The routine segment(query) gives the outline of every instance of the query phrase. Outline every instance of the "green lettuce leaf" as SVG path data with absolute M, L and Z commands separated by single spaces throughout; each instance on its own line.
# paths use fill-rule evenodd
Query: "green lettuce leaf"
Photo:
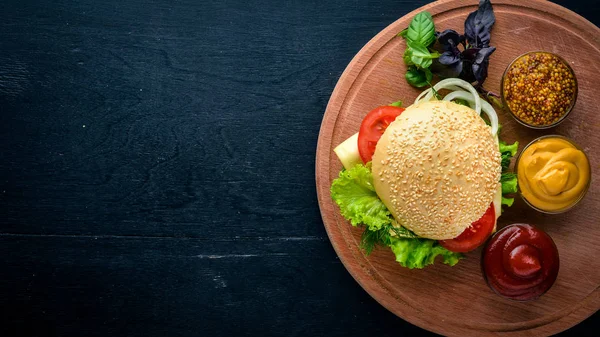
M 441 254 L 443 263 L 453 266 L 463 257 L 463 254 L 451 252 L 439 245 L 438 241 L 426 239 L 418 239 L 390 238 L 391 246 L 390 246 L 396 257 L 396 261 L 398 262 L 404 267 L 411 269 L 421 269 L 428 265 L 433 264 L 437 256 Z
M 470 107 L 469 102 L 465 100 L 457 98 L 458 99 L 454 99 L 453 102 L 457 104 L 465 106 Z
M 501 161 L 502 171 L 506 171 L 509 168 L 512 156 L 511 155 L 507 153 L 503 153 L 502 155 L 501 153 Z
M 505 205 L 509 207 L 511 207 L 512 206 L 514 202 L 514 198 L 507 198 L 503 196 L 502 195 L 501 201 L 501 205 Z
M 500 180 L 502 187 L 502 192 L 503 194 L 516 193 L 517 191 L 517 175 L 514 173 L 502 173 Z
M 370 168 L 361 164 L 359 164 L 348 170 L 340 172 L 339 177 L 334 180 L 331 187 L 331 196 L 340 208 L 341 213 L 343 217 L 350 221 L 353 226 L 361 224 L 366 225 L 369 230 L 376 231 L 391 223 L 391 214 L 383 203 L 376 194 L 373 184 L 373 178 Z
M 504 196 L 506 194 L 517 193 L 517 188 L 518 184 L 517 175 L 514 173 L 502 173 L 500 181 L 501 182 L 502 192 L 503 195 L 501 201 L 501 205 L 505 205 L 509 207 L 513 204 L 515 198 L 508 198 Z
M 501 161 L 502 171 L 506 171 L 509 168 L 512 157 L 515 156 L 518 149 L 518 145 L 520 144 L 516 140 L 513 144 L 509 145 L 505 143 L 506 142 L 500 140 L 499 143 L 499 148 L 501 155 Z
M 506 152 L 510 153 L 511 157 L 516 155 L 516 153 L 518 149 L 518 145 L 519 145 L 518 141 L 510 145 L 506 144 L 505 142 L 500 140 L 499 143 L 499 148 L 501 153 L 505 153 Z
M 509 194 L 516 193 L 518 189 L 518 184 L 517 175 L 513 173 L 506 172 L 509 168 L 512 157 L 516 155 L 518 148 L 519 143 L 516 141 L 510 145 L 500 140 L 499 143 L 499 149 L 501 153 L 501 160 L 502 172 L 500 180 L 501 184 L 502 192 L 501 205 L 505 205 L 509 207 L 513 204 L 515 198 L 510 198 L 505 196 L 505 194 Z
M 443 263 L 453 266 L 462 258 L 461 254 L 451 252 L 439 245 L 437 241 L 420 238 L 409 230 L 397 224 L 383 203 L 378 197 L 373 186 L 373 177 L 369 166 L 359 164 L 348 170 L 340 172 L 339 177 L 334 180 L 331 187 L 331 196 L 340 208 L 341 214 L 355 226 L 363 224 L 367 226 L 362 234 L 360 246 L 368 256 L 376 246 L 390 247 L 396 256 L 396 260 L 404 267 L 421 269 L 428 265 L 433 264 L 435 259 L 438 255 L 442 256 Z

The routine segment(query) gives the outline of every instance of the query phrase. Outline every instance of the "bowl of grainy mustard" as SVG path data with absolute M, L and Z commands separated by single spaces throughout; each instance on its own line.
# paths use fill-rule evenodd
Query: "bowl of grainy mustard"
M 572 110 L 576 102 L 578 91 L 577 81 L 574 71 L 564 59 L 553 53 L 541 51 L 535 51 L 526 53 L 518 57 L 507 67 L 502 78 L 501 89 L 501 95 L 504 106 L 519 123 L 528 127 L 536 129 L 545 129 L 553 127 L 565 120 Z

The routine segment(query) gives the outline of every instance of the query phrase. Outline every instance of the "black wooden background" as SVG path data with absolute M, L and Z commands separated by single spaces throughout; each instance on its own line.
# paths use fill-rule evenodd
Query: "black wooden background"
M 257 336 L 261 335 L 312 336 L 424 336 L 433 335 L 394 316 L 368 296 L 349 275 L 331 247 L 323 227 L 316 198 L 314 176 L 315 149 L 321 119 L 332 90 L 348 62 L 370 38 L 393 21 L 429 1 L 355 0 L 305 0 L 283 1 L 205 0 L 58 1 L 2 0 L 0 4 L 0 336 Z M 559 1 L 599 25 L 600 4 L 596 1 Z M 600 322 L 597 314 L 563 335 L 582 336 Z

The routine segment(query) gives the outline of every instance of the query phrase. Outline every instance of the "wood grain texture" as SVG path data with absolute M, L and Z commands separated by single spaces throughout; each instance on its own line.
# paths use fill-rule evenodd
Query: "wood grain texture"
M 371 298 L 349 275 L 329 243 L 319 212 L 314 183 L 315 146 L 324 110 L 339 76 L 360 48 L 383 28 L 429 0 L 242 1 L 152 0 L 5 0 L 0 2 L 0 281 L 0 336 L 306 336 L 435 336 L 395 316 Z M 600 4 L 583 0 L 560 1 L 599 25 Z M 564 336 L 592 336 L 599 319 L 597 315 L 568 331 Z
M 576 209 L 558 216 L 544 215 L 531 210 L 520 200 L 499 219 L 499 226 L 520 222 L 535 224 L 552 236 L 560 252 L 561 264 L 558 280 L 548 293 L 536 301 L 521 303 L 501 298 L 489 290 L 481 274 L 480 262 L 481 248 L 475 251 L 453 268 L 440 264 L 421 270 L 409 270 L 398 266 L 389 250 L 379 250 L 367 258 L 360 250 L 359 243 L 362 229 L 351 227 L 341 216 L 329 193 L 329 188 L 342 167 L 333 151 L 334 147 L 356 132 L 364 115 L 374 107 L 401 99 L 410 102 L 421 91 L 410 87 L 399 73 L 405 71 L 402 55 L 406 43 L 395 35 L 409 24 L 416 11 L 396 21 L 371 40 L 355 57 L 345 70 L 330 99 L 321 128 L 317 156 L 317 187 L 323 219 L 333 245 L 345 266 L 366 291 L 389 310 L 415 324 L 441 334 L 454 336 L 477 335 L 533 336 L 554 334 L 569 328 L 600 309 L 600 262 L 588 257 L 596 255 L 600 232 L 597 226 L 599 216 L 600 188 L 596 183 L 599 179 L 600 160 L 596 150 L 600 145 L 600 140 L 596 135 L 600 127 L 600 119 L 596 113 L 596 91 L 594 83 L 599 74 L 600 29 L 581 17 L 561 7 L 542 1 L 523 2 L 511 0 L 494 1 L 496 24 L 492 33 L 492 45 L 499 47 L 491 59 L 486 89 L 498 92 L 500 80 L 505 68 L 515 57 L 532 50 L 549 50 L 568 59 L 578 78 L 580 91 L 574 114 L 564 123 L 550 131 L 533 131 L 521 126 L 505 112 L 500 112 L 499 119 L 503 127 L 501 137 L 511 143 L 517 139 L 523 146 L 542 134 L 561 134 L 575 140 L 589 155 L 592 168 L 592 183 L 586 198 Z M 418 9 L 432 12 L 437 31 L 461 26 L 466 16 L 476 8 L 476 2 L 461 0 L 445 0 Z

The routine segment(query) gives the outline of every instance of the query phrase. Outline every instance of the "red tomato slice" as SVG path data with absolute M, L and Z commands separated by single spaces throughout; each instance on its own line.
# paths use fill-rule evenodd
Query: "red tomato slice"
M 391 122 L 392 122 L 406 109 L 393 106 L 380 106 L 369 112 L 362 121 L 359 131 L 358 140 L 358 145 L 359 153 L 363 162 L 366 163 L 372 160 L 376 145 L 380 138 Z
M 464 253 L 473 250 L 485 242 L 490 235 L 492 233 L 495 221 L 495 212 L 493 202 L 481 218 L 474 223 L 456 238 L 448 240 L 439 240 L 440 245 L 449 250 L 455 252 Z

